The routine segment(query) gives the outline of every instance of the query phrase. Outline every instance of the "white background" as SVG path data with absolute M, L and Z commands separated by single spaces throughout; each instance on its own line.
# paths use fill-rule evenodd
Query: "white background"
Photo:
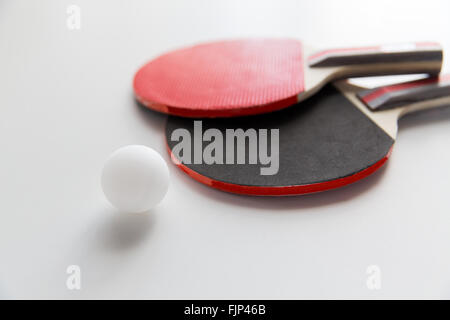
M 334 47 L 428 40 L 441 41 L 448 59 L 450 52 L 450 3 L 446 1 L 210 1 L 60 1 L 0 1 L 0 297 L 5 298 L 304 298 L 450 298 L 450 109 L 409 116 L 401 121 L 397 143 L 388 165 L 378 173 L 354 185 L 326 193 L 288 198 L 258 198 L 233 195 L 210 189 L 192 180 L 170 163 L 164 147 L 164 116 L 140 109 L 134 102 L 131 85 L 134 73 L 140 65 L 160 53 L 191 43 L 217 39 L 254 36 L 294 37 L 319 47 Z M 145 144 L 158 150 L 169 164 L 172 184 L 163 202 L 148 215 L 121 215 L 107 203 L 100 190 L 99 177 L 103 162 L 114 149 L 127 144 Z M 66 287 L 66 267 L 73 264 L 80 265 L 82 272 L 82 290 L 70 292 Z M 366 285 L 366 267 L 374 264 L 381 268 L 382 290 L 370 291 Z M 81 30 L 68 30 L 66 9 L 71 3 L 81 7 Z

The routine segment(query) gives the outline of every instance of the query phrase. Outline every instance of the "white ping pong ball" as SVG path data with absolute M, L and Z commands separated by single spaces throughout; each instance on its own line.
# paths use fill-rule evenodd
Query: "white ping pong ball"
M 102 188 L 106 197 L 112 205 L 121 211 L 131 213 L 139 213 L 147 211 L 156 206 L 164 197 L 167 192 L 169 184 L 169 171 L 166 163 L 159 153 L 148 147 L 140 145 L 131 145 L 120 148 L 111 154 L 106 161 L 102 172 L 101 181 Z

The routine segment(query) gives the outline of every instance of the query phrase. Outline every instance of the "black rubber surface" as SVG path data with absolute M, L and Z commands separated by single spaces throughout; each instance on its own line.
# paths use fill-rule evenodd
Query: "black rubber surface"
M 317 183 L 333 180 L 354 174 L 371 166 L 384 157 L 395 141 L 369 119 L 331 85 L 328 85 L 317 94 L 309 99 L 282 111 L 264 115 L 223 119 L 197 119 L 202 121 L 203 132 L 209 128 L 218 128 L 225 138 L 225 129 L 279 129 L 279 172 L 274 175 L 260 175 L 260 168 L 265 165 L 257 164 L 248 164 L 248 154 L 246 154 L 246 164 L 183 164 L 202 175 L 218 181 L 247 186 L 290 186 Z M 193 138 L 194 119 L 174 117 L 169 117 L 166 128 L 166 139 L 170 149 L 180 142 L 171 140 L 171 133 L 178 128 L 186 128 Z M 203 148 L 211 142 L 203 142 Z

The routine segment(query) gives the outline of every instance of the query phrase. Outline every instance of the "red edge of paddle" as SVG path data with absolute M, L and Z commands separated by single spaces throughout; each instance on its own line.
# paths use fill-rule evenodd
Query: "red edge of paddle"
M 189 118 L 208 118 L 223 117 L 248 116 L 268 113 L 284 109 L 297 103 L 297 96 L 293 96 L 270 104 L 238 108 L 233 108 L 221 110 L 197 110 L 168 106 L 160 104 L 149 102 L 136 95 L 135 96 L 138 102 L 147 108 L 164 114 Z
M 338 188 L 358 181 L 374 173 L 386 163 L 392 152 L 393 147 L 392 145 L 387 154 L 381 159 L 371 166 L 352 175 L 330 181 L 305 185 L 299 185 L 280 187 L 263 187 L 245 186 L 228 183 L 214 180 L 204 176 L 194 171 L 183 164 L 173 155 L 166 141 L 166 148 L 173 163 L 195 180 L 210 187 L 231 193 L 244 195 L 265 196 L 285 196 L 300 195 L 325 191 Z

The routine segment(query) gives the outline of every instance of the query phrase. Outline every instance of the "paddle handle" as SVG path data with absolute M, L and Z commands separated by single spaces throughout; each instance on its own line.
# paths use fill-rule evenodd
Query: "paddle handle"
M 418 73 L 439 74 L 442 65 L 443 53 L 442 47 L 438 43 L 432 42 L 417 42 L 415 43 L 409 43 L 380 46 L 375 46 L 356 48 L 347 48 L 324 50 L 313 54 L 308 57 L 308 64 L 310 68 L 337 67 L 343 67 L 337 73 L 336 78 L 342 78 L 354 76 L 365 76 L 391 74 L 407 74 Z
M 450 74 L 435 77 L 431 77 L 419 80 L 371 89 L 358 92 L 357 96 L 367 107 L 373 111 L 401 108 L 407 108 L 409 112 L 421 110 L 427 108 L 441 106 L 446 104 L 450 104 Z

